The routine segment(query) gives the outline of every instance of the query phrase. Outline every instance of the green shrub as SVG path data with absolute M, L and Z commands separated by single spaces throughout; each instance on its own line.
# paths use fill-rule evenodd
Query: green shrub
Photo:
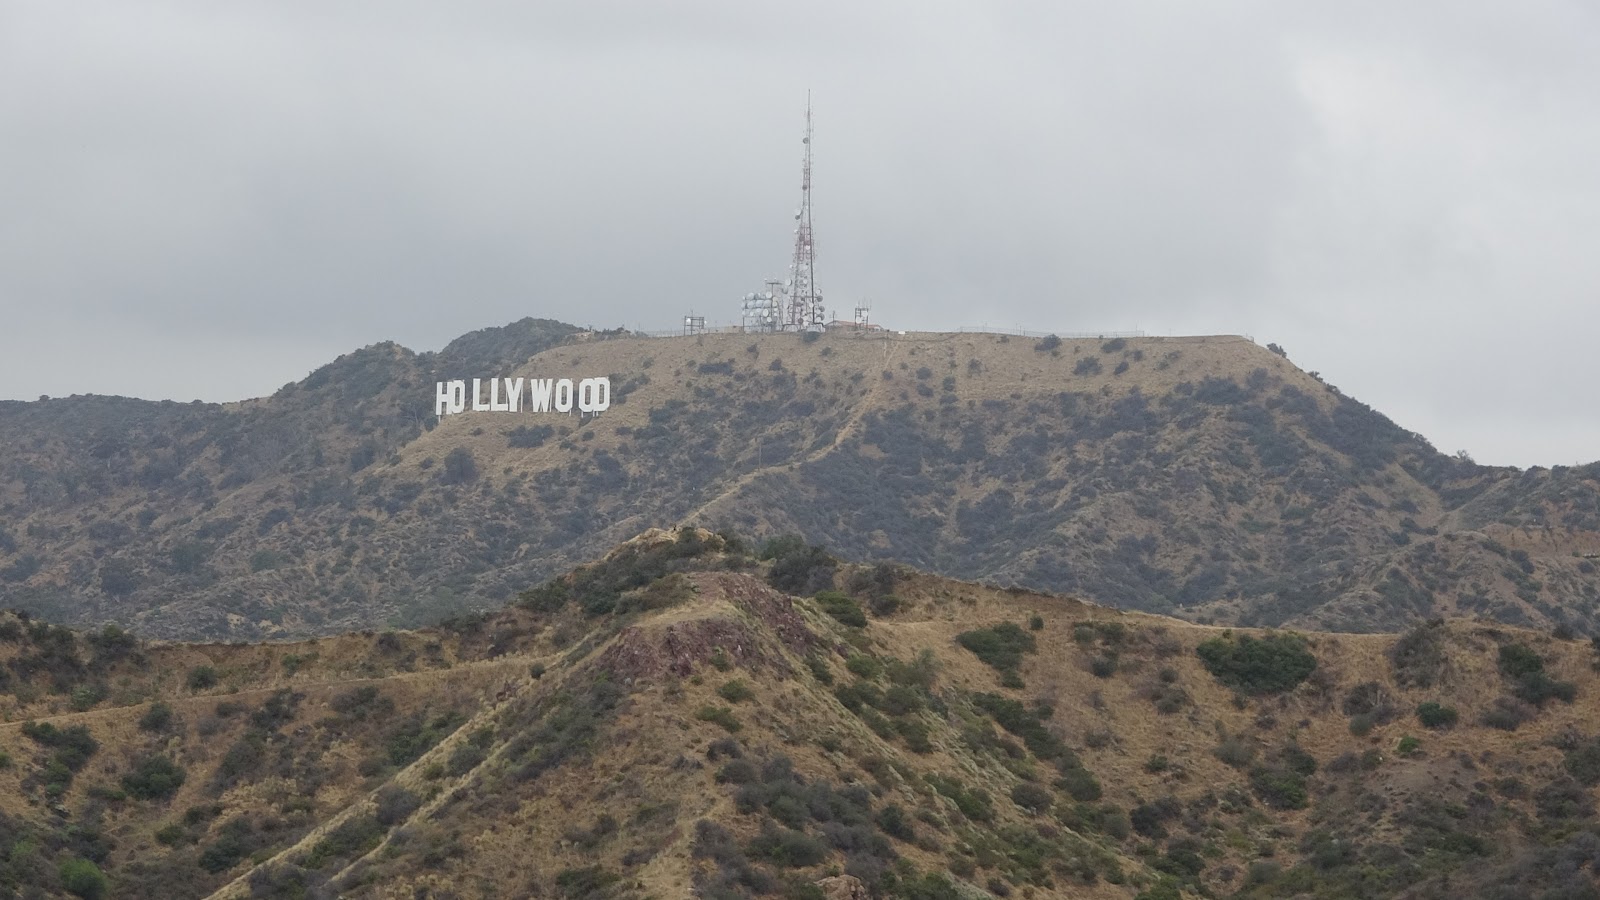
M 931 773 L 924 776 L 928 784 L 941 794 L 951 800 L 962 814 L 973 821 L 985 822 L 993 820 L 992 798 L 982 789 L 969 789 L 957 779 Z
M 862 654 L 854 654 L 847 659 L 846 664 L 847 670 L 859 677 L 865 679 L 877 679 L 884 670 L 883 663 L 874 657 Z
M 759 772 L 755 764 L 749 760 L 740 758 L 731 760 L 718 769 L 715 776 L 716 782 L 742 785 L 758 781 Z
M 1445 660 L 1445 633 L 1442 619 L 1417 625 L 1399 638 L 1388 653 L 1395 672 L 1396 680 L 1403 686 L 1427 688 L 1434 684 L 1442 672 Z
M 449 485 L 457 485 L 469 483 L 478 477 L 478 468 L 472 453 L 466 447 L 455 447 L 444 458 L 440 478 L 441 483 Z
M 99 900 L 107 895 L 109 887 L 108 880 L 95 863 L 89 860 L 80 858 L 73 858 L 61 862 L 58 872 L 63 887 L 70 893 L 84 900 Z
M 1441 729 L 1453 727 L 1459 719 L 1459 713 L 1454 707 L 1441 704 L 1435 701 L 1428 701 L 1419 705 L 1416 711 L 1416 716 L 1420 723 L 1429 728 Z
M 1090 663 L 1090 671 L 1094 676 L 1104 679 L 1112 677 L 1117 670 L 1117 656 L 1107 654 L 1094 657 Z
M 1534 708 L 1515 697 L 1503 697 L 1496 698 L 1490 709 L 1486 710 L 1480 717 L 1480 723 L 1486 726 L 1506 731 L 1513 731 L 1521 725 L 1532 719 L 1536 712 Z
M 701 720 L 715 723 L 731 733 L 739 731 L 742 727 L 730 707 L 720 707 L 709 705 L 704 705 L 697 712 L 695 717 Z
M 373 815 L 360 815 L 347 820 L 334 828 L 314 846 L 305 863 L 308 868 L 319 869 L 336 860 L 343 861 L 357 857 L 369 851 L 379 843 L 386 830 Z
M 876 823 L 883 832 L 893 838 L 906 842 L 913 842 L 916 838 L 914 823 L 898 804 L 888 804 L 879 811 L 875 818 Z
M 1377 724 L 1386 724 L 1394 719 L 1398 712 L 1392 697 L 1386 688 L 1377 681 L 1368 681 L 1357 685 L 1346 694 L 1342 704 L 1342 710 L 1347 715 L 1367 715 Z
M 896 685 L 926 690 L 931 688 L 937 674 L 939 662 L 931 650 L 925 649 L 918 654 L 915 660 L 909 663 L 892 658 L 886 666 L 886 671 L 891 682 Z
M 421 711 L 401 720 L 385 737 L 384 752 L 388 762 L 396 766 L 404 766 L 414 761 L 459 727 L 463 720 L 459 714 L 448 713 L 430 718 Z
M 1567 703 L 1573 702 L 1576 696 L 1576 685 L 1569 681 L 1559 681 L 1551 678 L 1544 671 L 1534 671 L 1516 678 L 1512 686 L 1512 693 L 1519 699 L 1536 706 L 1541 706 L 1550 699 L 1559 699 Z
M 1030 630 L 1039 631 L 1043 629 L 1045 624 L 1043 617 L 1037 614 L 1030 616 L 1029 625 Z
M 900 610 L 903 605 L 902 599 L 893 593 L 879 595 L 868 599 L 868 606 L 873 615 L 880 618 L 890 617 Z
M 718 690 L 718 694 L 723 699 L 733 703 L 742 702 L 753 697 L 754 693 L 747 683 L 740 679 L 734 679 L 723 684 Z
M 74 687 L 69 696 L 69 701 L 73 709 L 80 712 L 89 710 L 108 696 L 104 684 L 96 683 L 84 684 Z
M 1020 782 L 1011 792 L 1011 799 L 1019 807 L 1035 815 L 1048 811 L 1054 802 L 1054 795 L 1047 789 L 1042 786 L 1032 782 Z
M 447 761 L 446 770 L 450 776 L 459 776 L 471 771 L 483 762 L 487 757 L 487 753 L 483 748 L 470 743 L 463 743 L 455 748 L 451 753 Z
M 1304 775 L 1286 768 L 1277 766 L 1254 766 L 1250 772 L 1250 783 L 1257 796 L 1267 805 L 1276 809 L 1303 809 L 1309 804 Z
M 148 800 L 170 798 L 186 781 L 186 772 L 166 755 L 153 754 L 141 758 L 135 765 L 134 770 L 122 778 L 121 783 L 129 795 L 139 799 Z
M 140 729 L 149 732 L 163 732 L 171 725 L 173 717 L 173 710 L 167 703 L 158 700 L 152 703 L 140 719 L 138 724 Z
M 809 546 L 796 536 L 770 539 L 763 548 L 761 558 L 773 560 L 767 578 L 769 584 L 782 592 L 794 595 L 807 595 L 832 587 L 836 573 L 838 562 L 821 547 Z
M 750 856 L 769 861 L 779 866 L 793 868 L 809 867 L 821 862 L 829 855 L 826 846 L 817 839 L 802 831 L 786 828 L 775 828 L 769 825 L 746 847 Z
M 1079 767 L 1063 768 L 1061 776 L 1056 782 L 1056 786 L 1067 792 L 1075 800 L 1082 802 L 1091 802 L 1101 798 L 1103 791 L 1098 779 L 1086 769 Z
M 411 791 L 397 785 L 389 784 L 380 789 L 376 796 L 376 808 L 375 817 L 380 825 L 387 827 L 400 823 L 411 816 L 421 805 L 420 799 Z
M 1146 838 L 1157 839 L 1165 837 L 1167 832 L 1164 822 L 1177 817 L 1182 813 L 1182 804 L 1173 797 L 1164 797 L 1135 807 L 1127 814 L 1133 831 Z
M 1179 883 L 1169 875 L 1161 875 L 1159 881 L 1137 895 L 1134 900 L 1182 900 L 1183 896 Z
M 1397 754 L 1403 757 L 1409 757 L 1414 755 L 1420 751 L 1421 744 L 1420 740 L 1410 735 L 1405 735 L 1399 740 L 1396 750 Z
M 860 628 L 867 626 L 867 620 L 864 612 L 854 599 L 841 592 L 833 590 L 826 590 L 816 594 L 814 598 L 824 612 L 843 624 L 852 627 Z
M 1305 680 L 1317 666 L 1316 658 L 1310 651 L 1304 638 L 1289 633 L 1272 633 L 1258 639 L 1250 636 L 1212 638 L 1197 646 L 1197 652 L 1208 671 L 1224 684 L 1255 695 L 1287 691 Z
M 568 868 L 557 873 L 555 881 L 561 897 L 567 900 L 591 900 L 595 898 L 610 896 L 609 889 L 622 879 L 620 875 L 596 865 L 579 868 Z
M 218 682 L 218 676 L 214 667 L 207 665 L 191 668 L 186 678 L 186 686 L 193 691 L 205 690 L 216 686 Z
M 46 773 L 48 783 L 61 786 L 54 792 L 57 796 L 69 785 L 73 774 L 81 770 L 100 747 L 84 724 L 74 725 L 60 730 L 50 723 L 37 723 L 29 721 L 24 723 L 21 730 L 25 736 L 53 751 L 47 764 Z
M 1317 760 L 1296 744 L 1291 743 L 1279 751 L 1277 755 L 1279 764 L 1290 771 L 1303 776 L 1309 776 L 1315 773 L 1318 767 Z
M 1569 774 L 1583 786 L 1592 787 L 1600 783 L 1600 738 L 1593 738 L 1566 751 L 1563 763 Z
M 890 686 L 884 694 L 879 708 L 888 714 L 896 716 L 906 715 L 920 711 L 924 706 L 923 693 L 916 688 L 901 684 L 895 684 Z
M 1213 751 L 1215 756 L 1226 764 L 1236 769 L 1243 769 L 1254 761 L 1256 750 L 1254 746 L 1236 736 L 1226 738 L 1220 742 L 1217 748 Z
M 974 705 L 990 714 L 1001 727 L 1023 739 L 1029 750 L 1041 759 L 1055 762 L 1060 767 L 1075 767 L 1078 763 L 1076 756 L 1044 724 L 1051 712 L 1047 709 L 1031 710 L 1016 700 L 990 693 L 979 693 L 972 696 Z
M 834 681 L 833 675 L 825 660 L 816 655 L 810 655 L 806 657 L 806 665 L 818 682 L 826 686 L 831 686 Z
M 219 829 L 217 840 L 202 851 L 196 860 L 197 865 L 209 873 L 216 874 L 231 868 L 254 849 L 257 842 L 249 822 L 241 817 L 230 820 Z
M 336 695 L 330 702 L 330 706 L 342 720 L 348 722 L 381 719 L 393 712 L 393 702 L 383 696 L 376 685 L 364 685 Z
M 1034 652 L 1037 645 L 1034 637 L 1015 624 L 1007 622 L 986 628 L 964 632 L 956 636 L 957 643 L 971 652 L 988 665 L 1000 671 L 1013 670 L 1020 666 L 1024 653 Z
M 922 754 L 932 753 L 935 748 L 931 741 L 930 730 L 925 723 L 912 719 L 901 719 L 895 721 L 895 730 L 905 741 L 908 748 L 917 753 Z
M 1501 646 L 1498 655 L 1498 663 L 1501 673 L 1508 678 L 1515 679 L 1544 671 L 1544 660 L 1539 654 L 1523 644 L 1514 643 Z

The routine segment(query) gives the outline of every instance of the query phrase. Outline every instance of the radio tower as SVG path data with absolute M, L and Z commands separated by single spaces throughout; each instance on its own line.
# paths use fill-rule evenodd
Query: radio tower
M 808 90 L 802 176 L 802 202 L 796 213 L 795 246 L 788 288 L 788 305 L 785 325 L 795 330 L 821 330 L 824 325 L 824 308 L 814 280 L 814 252 L 812 235 L 811 182 L 812 152 L 812 121 L 810 95 Z

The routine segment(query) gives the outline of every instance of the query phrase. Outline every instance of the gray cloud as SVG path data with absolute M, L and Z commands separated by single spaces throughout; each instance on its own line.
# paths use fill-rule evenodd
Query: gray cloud
M 1585 389 L 1600 378 L 1592 343 L 1600 210 L 1600 22 L 1586 4 L 1355 4 L 1317 11 L 1266 3 L 765 5 L 704 0 L 679 4 L 6 4 L 0 13 L 0 396 L 94 392 L 221 401 L 266 393 L 344 350 L 387 338 L 427 350 L 464 331 L 531 314 L 602 326 L 670 327 L 688 309 L 731 322 L 737 297 L 784 270 L 798 185 L 798 134 L 806 89 L 816 97 L 818 279 L 839 310 L 870 296 L 882 322 L 916 328 L 1022 324 L 1034 329 L 1252 333 L 1449 451 L 1464 447 L 1485 463 L 1555 464 L 1600 458 L 1600 431 Z

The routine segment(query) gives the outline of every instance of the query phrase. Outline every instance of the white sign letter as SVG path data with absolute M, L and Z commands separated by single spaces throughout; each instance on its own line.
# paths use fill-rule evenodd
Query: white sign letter
M 548 412 L 551 406 L 553 383 L 550 379 L 529 379 L 529 407 L 532 412 Z
M 466 386 L 464 380 L 455 380 L 448 383 L 451 396 L 448 411 L 452 414 L 462 413 L 465 409 Z
M 557 412 L 570 413 L 573 405 L 573 382 L 569 379 L 561 379 L 556 382 L 555 389 L 554 407 Z
M 521 395 L 523 384 L 523 379 L 519 377 L 514 379 L 506 378 L 505 382 L 508 411 L 519 412 L 521 408 Z
M 490 407 L 483 402 L 481 388 L 481 379 L 475 377 L 472 381 L 472 407 L 473 411 L 487 411 Z
M 496 378 L 490 378 L 490 390 L 489 409 L 492 411 L 509 411 L 509 404 L 500 400 L 499 395 L 500 379 Z
M 447 410 L 451 403 L 451 394 L 449 386 L 446 382 L 436 382 L 436 406 L 435 417 L 441 417 L 447 413 Z
M 578 406 L 581 412 L 598 414 L 609 408 L 609 396 L 610 390 L 609 377 L 583 379 L 578 385 Z

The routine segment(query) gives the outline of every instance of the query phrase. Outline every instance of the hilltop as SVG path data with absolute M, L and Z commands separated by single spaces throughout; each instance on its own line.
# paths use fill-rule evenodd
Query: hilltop
M 1402 635 L 1301 634 L 1206 627 L 1057 596 L 974 585 L 897 567 L 844 565 L 800 540 L 770 541 L 758 555 L 730 536 L 688 529 L 644 534 L 595 562 L 522 592 L 507 608 L 414 632 L 357 633 L 276 645 L 148 643 L 113 627 L 87 634 L 11 616 L 0 622 L 0 827 L 0 885 L 41 897 L 846 897 L 905 898 L 1454 897 L 1465 883 L 1481 898 L 1593 897 L 1600 842 L 1593 787 L 1600 782 L 1600 726 L 1592 712 L 1600 665 L 1592 644 L 1474 621 L 1424 623 Z
M 503 604 L 517 591 L 644 529 L 689 523 L 756 534 L 797 533 L 854 561 L 892 560 L 944 575 L 1076 594 L 1110 605 L 1212 623 L 1389 632 L 1437 616 L 1487 616 L 1508 624 L 1597 631 L 1600 467 L 1504 470 L 1449 456 L 1276 353 L 1237 336 L 1042 341 L 989 334 L 718 334 L 656 340 L 529 320 L 463 337 L 436 355 L 384 344 L 349 354 L 268 398 L 218 406 L 85 397 L 0 405 L 0 601 L 64 623 L 119 623 L 155 637 L 281 638 L 381 626 L 412 626 Z M 600 417 L 476 413 L 434 418 L 437 378 L 610 376 L 614 405 Z

